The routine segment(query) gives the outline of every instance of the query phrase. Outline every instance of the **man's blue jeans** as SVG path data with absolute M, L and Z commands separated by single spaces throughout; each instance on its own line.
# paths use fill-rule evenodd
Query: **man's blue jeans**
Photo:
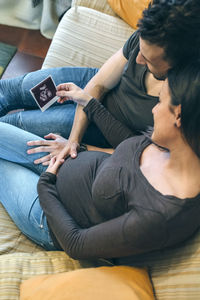
M 56 250 L 51 239 L 48 228 L 46 218 L 40 205 L 37 190 L 37 183 L 39 179 L 39 175 L 47 168 L 41 165 L 34 165 L 33 161 L 41 156 L 41 154 L 35 154 L 27 155 L 26 153 L 29 148 L 26 144 L 28 140 L 37 140 L 41 138 L 9 124 L 0 122 L 0 184 L 1 190 L 0 197 L 0 201 L 5 208 L 12 219 L 17 226 L 25 235 L 38 244 L 48 250 Z
M 56 103 L 44 112 L 41 112 L 31 94 L 30 89 L 48 76 L 51 75 L 56 85 L 66 82 L 73 82 L 83 89 L 90 79 L 97 73 L 98 69 L 94 68 L 72 67 L 65 67 L 61 68 L 54 68 L 41 70 L 27 74 L 23 76 L 11 79 L 0 80 L 0 121 L 8 123 L 18 127 L 42 137 L 51 132 L 59 134 L 68 139 L 72 127 L 76 106 L 72 101 L 68 101 L 61 105 L 61 104 Z M 109 146 L 101 133 L 95 125 L 91 123 L 83 139 L 86 143 L 98 146 L 105 147 Z M 17 109 L 25 109 L 25 111 L 17 112 L 13 114 L 6 114 L 10 111 Z

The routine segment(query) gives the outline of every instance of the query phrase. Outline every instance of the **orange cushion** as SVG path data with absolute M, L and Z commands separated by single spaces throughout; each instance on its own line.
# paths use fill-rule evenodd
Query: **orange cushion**
M 143 10 L 147 7 L 150 2 L 150 0 L 108 0 L 109 5 L 110 5 L 114 12 L 118 15 L 127 23 L 132 27 L 135 29 L 137 28 L 137 23 L 140 18 L 141 18 Z
M 22 283 L 20 291 L 20 300 L 64 300 L 112 300 L 110 299 L 117 300 L 151 300 L 155 299 L 153 294 L 153 290 L 147 271 L 144 269 L 135 268 L 123 266 L 115 266 L 113 267 L 104 267 L 81 269 L 73 271 L 51 275 L 47 275 L 37 276 L 27 280 Z

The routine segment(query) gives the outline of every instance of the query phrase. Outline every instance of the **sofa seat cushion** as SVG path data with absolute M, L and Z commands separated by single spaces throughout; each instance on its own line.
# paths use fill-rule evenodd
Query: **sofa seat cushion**
M 200 298 L 200 229 L 190 240 L 186 241 L 179 246 L 173 249 L 167 249 L 158 254 L 151 257 L 150 271 L 157 298 L 159 300 L 199 300 Z
M 165 249 L 164 250 L 139 256 L 135 260 L 135 265 L 141 266 L 149 266 L 149 273 L 150 273 L 156 297 L 157 300 L 200 300 L 200 228 L 191 238 L 173 248 Z
M 37 275 L 52 274 L 64 272 L 74 270 L 81 267 L 80 263 L 68 257 L 64 252 L 58 251 L 41 251 L 43 252 L 29 253 L 17 253 L 1 255 L 0 258 L 0 300 L 15 300 L 19 299 L 20 291 L 20 284 L 25 280 Z
M 25 236 L 16 226 L 13 222 L 10 217 L 5 210 L 1 203 L 0 204 L 0 233 L 1 231 L 0 238 L 0 255 L 4 254 L 20 252 L 25 252 L 33 253 L 38 252 L 43 250 L 44 252 L 44 249 L 34 243 Z
M 80 6 L 76 7 L 73 7 L 66 12 L 59 25 L 53 39 L 46 57 L 43 64 L 43 68 L 68 66 L 101 67 L 104 62 L 113 54 L 123 46 L 125 42 L 134 31 L 131 27 L 118 17 L 111 16 L 95 10 L 93 9 Z
M 26 281 L 21 285 L 20 300 L 31 300 L 40 299 L 45 300 L 49 299 L 60 300 L 100 300 L 104 299 L 107 300 L 111 299 L 120 300 L 137 300 L 141 299 L 146 300 L 153 300 L 154 298 L 152 286 L 147 271 L 142 269 L 121 266 L 119 267 L 102 267 L 78 270 L 71 272 L 53 275 L 35 277 Z

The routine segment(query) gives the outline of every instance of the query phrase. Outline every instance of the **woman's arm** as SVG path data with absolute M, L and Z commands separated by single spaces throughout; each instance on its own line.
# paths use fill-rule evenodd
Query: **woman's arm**
M 82 89 L 72 83 L 66 83 L 60 84 L 57 88 L 58 90 L 57 95 L 61 97 L 58 101 L 62 103 L 63 102 L 71 99 L 75 102 L 84 107 L 83 111 L 87 114 L 88 121 L 93 121 L 98 127 L 102 132 L 104 136 L 113 148 L 114 148 L 124 140 L 135 135 L 130 129 L 119 121 L 115 119 L 112 115 L 100 102 L 93 98 Z
M 83 111 L 86 113 L 88 120 L 94 122 L 101 131 L 106 139 L 113 148 L 116 148 L 122 141 L 135 135 L 135 133 L 130 130 L 127 126 L 123 124 L 119 121 L 115 119 L 109 111 L 98 101 L 93 98 L 88 103 L 84 108 Z
M 145 214 L 139 213 L 139 215 L 137 210 L 126 213 L 119 217 L 92 227 L 86 229 L 80 228 L 66 210 L 59 200 L 55 184 L 56 182 L 56 175 L 46 172 L 41 175 L 38 185 L 38 190 L 40 202 L 48 221 L 50 227 L 56 238 L 63 249 L 67 254 L 76 259 L 109 258 L 128 256 L 152 250 L 159 248 L 163 244 L 163 240 L 165 236 L 164 231 L 164 223 L 161 216 L 151 211 Z

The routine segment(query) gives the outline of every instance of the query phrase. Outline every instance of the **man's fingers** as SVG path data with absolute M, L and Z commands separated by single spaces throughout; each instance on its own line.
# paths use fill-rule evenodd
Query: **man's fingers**
M 50 162 L 51 161 L 45 161 L 47 162 L 43 162 L 42 165 L 45 166 L 49 166 Z
M 50 161 L 52 156 L 49 154 L 45 156 L 35 160 L 34 163 L 35 164 L 40 164 L 40 163 L 44 164 L 45 162 L 45 165 L 49 165 L 49 164 Z M 46 164 L 47 162 L 48 164 Z
M 49 133 L 49 134 L 44 136 L 44 138 L 49 139 L 53 139 L 54 140 L 59 137 L 60 137 L 60 135 L 53 133 Z
M 68 85 L 65 84 L 60 84 L 56 87 L 58 91 L 62 90 L 66 90 L 66 86 Z
M 66 97 L 70 94 L 69 93 L 68 91 L 60 90 L 61 91 L 57 91 L 56 94 L 57 96 L 62 97 Z
M 72 144 L 71 148 L 70 155 L 72 158 L 76 158 L 77 156 L 77 145 L 76 144 Z
M 53 149 L 49 146 L 42 146 L 40 147 L 29 149 L 27 151 L 28 154 L 32 154 L 42 152 L 51 152 L 52 150 Z
M 62 104 L 63 103 L 67 100 L 67 97 L 62 97 L 58 99 L 57 102 Z
M 28 141 L 27 144 L 29 146 L 36 146 L 45 145 L 49 145 L 51 141 L 41 140 L 36 140 L 34 141 Z

